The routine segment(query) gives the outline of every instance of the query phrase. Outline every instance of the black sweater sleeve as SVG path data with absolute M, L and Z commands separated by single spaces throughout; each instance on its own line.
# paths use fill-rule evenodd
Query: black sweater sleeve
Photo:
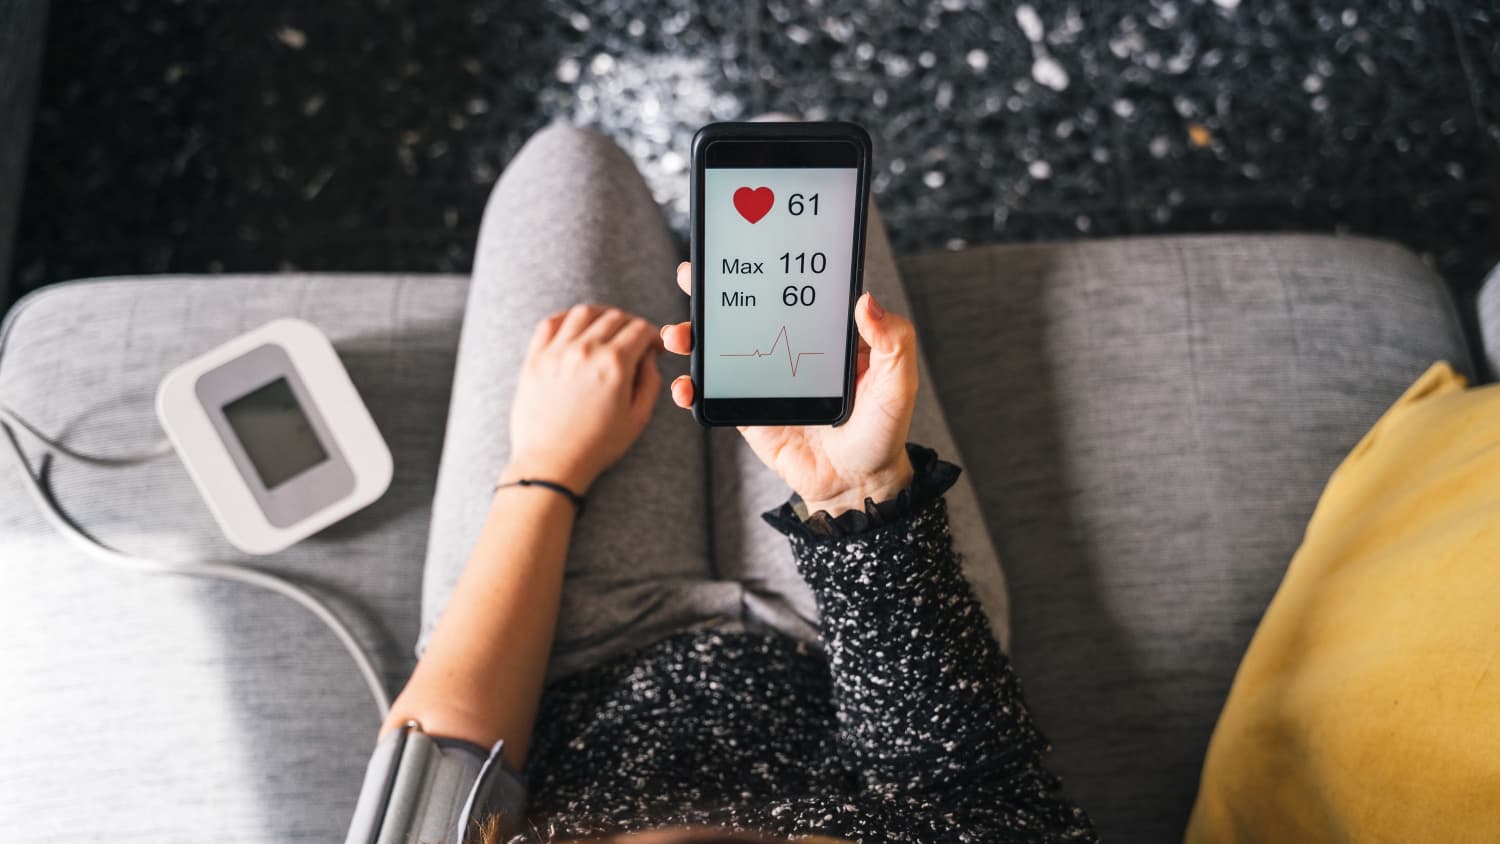
M 1087 815 L 1058 795 L 1059 781 L 1042 764 L 1049 745 L 1030 717 L 1010 661 L 997 644 L 981 606 L 962 573 L 959 558 L 952 545 L 943 493 L 955 480 L 959 471 L 920 446 L 907 446 L 917 473 L 911 486 L 887 506 L 867 502 L 867 512 L 831 520 L 824 514 L 803 522 L 789 504 L 766 515 L 767 521 L 790 537 L 799 569 L 816 596 L 821 618 L 821 637 L 829 660 L 838 722 L 838 746 L 842 763 L 868 792 L 888 797 L 938 796 L 957 807 L 1001 804 L 1033 822 L 1032 832 L 1050 831 L 1066 837 L 1092 837 Z

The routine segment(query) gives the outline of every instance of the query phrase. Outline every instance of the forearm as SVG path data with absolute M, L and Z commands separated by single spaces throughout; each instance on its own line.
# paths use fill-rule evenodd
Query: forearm
M 505 742 L 503 757 L 515 770 L 523 767 L 550 656 L 574 511 L 566 498 L 541 488 L 511 488 L 498 490 L 481 535 L 411 679 L 395 702 L 383 732 L 415 719 L 428 734 L 462 739 L 487 747 L 499 739 Z
M 850 530 L 849 525 L 800 523 L 788 519 L 786 509 L 769 517 L 792 538 L 798 565 L 819 603 L 822 638 L 832 666 L 835 703 L 840 712 L 840 747 L 848 767 L 871 787 L 928 790 L 1007 777 L 1006 767 L 1021 772 L 1038 763 L 1046 743 L 1032 725 L 1008 659 L 1000 650 L 977 599 L 963 575 L 959 557 L 953 549 L 942 494 L 957 477 L 957 468 L 939 462 L 930 450 L 914 447 L 910 453 L 917 470 L 910 491 L 881 507 L 874 526 Z
M 1031 728 L 1010 667 L 997 645 L 976 599 L 965 581 L 947 535 L 946 518 L 937 504 L 904 523 L 889 525 L 864 540 L 845 540 L 842 548 L 799 549 L 799 562 L 826 608 L 821 631 L 833 664 L 835 701 L 841 712 L 840 743 L 860 775 L 872 787 L 895 785 L 931 791 L 976 778 L 970 764 L 1042 753 L 1045 743 Z
M 1044 766 L 1049 744 L 1033 722 L 1009 660 L 1000 649 L 952 549 L 944 503 L 937 500 L 904 521 L 882 526 L 862 540 L 833 539 L 820 550 L 801 546 L 798 555 L 823 609 L 822 636 L 830 661 L 838 719 L 838 746 L 842 763 L 871 793 L 933 797 L 958 805 L 1008 806 L 1029 831 L 1028 840 L 1094 840 L 1089 818 L 1060 792 L 1060 781 Z

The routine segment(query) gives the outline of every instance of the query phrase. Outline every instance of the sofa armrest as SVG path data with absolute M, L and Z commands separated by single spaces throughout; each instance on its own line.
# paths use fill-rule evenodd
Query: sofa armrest
M 380 719 L 352 663 L 334 638 L 299 606 L 279 596 L 238 584 L 138 575 L 102 566 L 79 554 L 47 524 L 22 489 L 21 465 L 0 445 L 0 566 L 6 610 L 0 613 L 0 719 L 13 727 L 0 757 L 0 839 L 11 841 L 342 841 Z M 165 562 L 244 562 L 293 580 L 325 599 L 370 652 L 390 691 L 402 686 L 414 662 L 423 556 L 467 284 L 463 276 L 279 275 L 100 279 L 45 286 L 18 303 L 0 328 L 0 400 L 45 432 L 85 451 L 119 455 L 145 450 L 162 435 L 152 407 L 156 385 L 171 368 L 257 325 L 279 317 L 303 318 L 325 328 L 396 459 L 395 479 L 380 501 L 281 553 L 250 559 L 227 544 L 176 456 L 116 470 L 56 460 L 47 471 L 47 487 L 69 520 L 91 536 L 122 551 Z M 41 449 L 25 437 L 21 443 L 36 464 Z

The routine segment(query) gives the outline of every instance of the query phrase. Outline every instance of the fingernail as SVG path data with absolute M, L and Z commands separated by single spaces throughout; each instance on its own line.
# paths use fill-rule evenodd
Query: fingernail
M 873 319 L 880 320 L 885 316 L 886 312 L 876 300 L 872 293 L 867 293 L 869 314 Z
M 668 326 L 664 324 L 664 325 L 660 326 L 659 330 L 659 334 L 664 340 L 665 332 Z

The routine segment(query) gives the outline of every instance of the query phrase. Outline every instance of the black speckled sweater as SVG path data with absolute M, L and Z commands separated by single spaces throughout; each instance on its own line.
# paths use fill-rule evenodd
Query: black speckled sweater
M 545 839 L 674 825 L 713 825 L 787 836 L 819 834 L 862 842 L 1020 842 L 1095 839 L 1088 816 L 1058 793 L 1059 781 L 1042 766 L 1048 744 L 1031 719 L 1009 660 L 998 647 L 952 547 L 942 493 L 957 477 L 957 469 L 913 445 L 917 477 L 896 502 L 850 519 L 799 521 L 788 504 L 765 518 L 789 536 L 798 566 L 817 598 L 824 652 L 778 634 L 695 632 L 676 635 L 627 657 L 559 680 L 544 694 L 528 767 L 532 834 Z

